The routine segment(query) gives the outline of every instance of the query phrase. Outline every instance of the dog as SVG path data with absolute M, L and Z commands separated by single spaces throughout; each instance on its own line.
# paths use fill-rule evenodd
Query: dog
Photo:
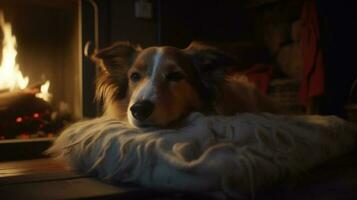
M 135 127 L 168 127 L 178 123 L 182 118 L 195 111 L 211 114 L 232 115 L 238 112 L 277 112 L 276 106 L 270 99 L 262 94 L 242 75 L 227 75 L 226 70 L 235 66 L 235 59 L 223 52 L 213 47 L 206 46 L 196 42 L 191 43 L 187 48 L 181 49 L 170 46 L 149 47 L 144 49 L 128 42 L 118 42 L 109 47 L 96 51 L 90 57 L 101 69 L 96 88 L 96 99 L 104 103 L 104 115 L 116 118 L 126 122 Z

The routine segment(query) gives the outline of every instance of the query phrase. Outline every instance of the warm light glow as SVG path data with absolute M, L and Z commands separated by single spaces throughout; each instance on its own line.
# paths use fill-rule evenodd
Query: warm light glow
M 51 81 L 47 81 L 41 86 L 40 91 L 40 92 L 36 94 L 36 97 L 40 98 L 48 102 L 50 101 L 51 95 L 48 91 L 49 90 L 50 82 Z
M 18 63 L 16 63 L 17 50 L 16 49 L 16 37 L 12 33 L 12 28 L 10 23 L 6 22 L 3 14 L 0 10 L 0 26 L 3 33 L 2 50 L 2 57 L 0 65 L 0 90 L 7 90 L 11 91 L 21 89 L 25 89 L 28 85 L 29 81 L 29 77 L 24 77 L 21 71 L 20 71 Z M 41 98 L 46 101 L 50 101 L 51 95 L 48 91 L 49 91 L 50 82 L 46 81 L 40 88 L 40 92 L 35 97 Z
M 0 26 L 2 30 L 3 34 L 2 51 L 2 57 L 0 67 L 0 90 L 9 89 L 10 91 L 18 89 L 23 89 L 27 87 L 29 81 L 29 77 L 24 77 L 19 69 L 19 65 L 16 62 L 17 51 L 16 50 L 16 39 L 14 35 L 12 35 L 12 31 L 11 24 L 6 22 L 5 21 L 4 17 L 2 12 L 0 12 Z
M 21 123 L 23 120 L 23 118 L 21 117 L 17 117 L 16 120 L 17 123 Z

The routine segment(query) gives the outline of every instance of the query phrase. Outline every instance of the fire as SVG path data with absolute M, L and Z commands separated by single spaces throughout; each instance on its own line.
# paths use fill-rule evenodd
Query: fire
M 48 91 L 49 90 L 50 82 L 51 81 L 46 81 L 42 86 L 41 84 L 40 92 L 36 94 L 36 97 L 40 98 L 48 102 L 50 101 L 51 95 Z
M 16 39 L 14 35 L 12 35 L 12 31 L 11 24 L 6 22 L 2 13 L 0 13 L 0 26 L 3 32 L 3 40 L 2 59 L 0 67 L 0 90 L 5 89 L 13 90 L 18 89 L 23 89 L 27 87 L 29 81 L 29 77 L 24 77 L 19 69 L 19 65 L 16 62 L 17 51 L 16 50 Z
M 16 61 L 17 52 L 16 47 L 16 38 L 13 34 L 11 24 L 5 21 L 4 14 L 0 11 L 0 26 L 3 33 L 2 52 L 2 57 L 0 65 L 0 90 L 7 90 L 12 91 L 21 89 L 25 89 L 29 83 L 29 78 L 24 76 L 20 70 L 19 65 Z M 48 91 L 50 83 L 48 80 L 46 83 L 41 86 L 41 92 L 36 95 L 39 98 L 41 98 L 48 102 L 50 98 Z

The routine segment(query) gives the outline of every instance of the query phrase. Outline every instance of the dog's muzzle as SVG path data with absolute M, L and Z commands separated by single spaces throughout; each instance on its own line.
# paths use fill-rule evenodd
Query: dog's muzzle
M 131 106 L 130 109 L 132 116 L 137 120 L 142 121 L 149 117 L 152 113 L 154 109 L 154 104 L 151 102 L 147 100 L 143 100 L 136 103 Z

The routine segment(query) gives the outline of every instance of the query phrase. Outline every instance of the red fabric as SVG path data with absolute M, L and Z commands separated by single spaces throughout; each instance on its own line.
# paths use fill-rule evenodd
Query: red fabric
M 310 97 L 318 96 L 324 94 L 324 88 L 325 76 L 323 58 L 322 50 L 318 45 L 320 37 L 318 18 L 315 0 L 305 1 L 303 6 L 301 19 L 302 21 L 301 33 L 301 37 L 300 41 L 303 60 L 304 69 L 303 74 L 303 78 L 300 89 L 299 93 L 299 97 L 300 101 L 303 105 L 307 105 Z
M 271 79 L 272 73 L 272 66 L 268 64 L 255 64 L 244 73 L 247 77 L 249 81 L 255 84 L 256 88 L 265 94 L 268 92 L 269 84 Z

